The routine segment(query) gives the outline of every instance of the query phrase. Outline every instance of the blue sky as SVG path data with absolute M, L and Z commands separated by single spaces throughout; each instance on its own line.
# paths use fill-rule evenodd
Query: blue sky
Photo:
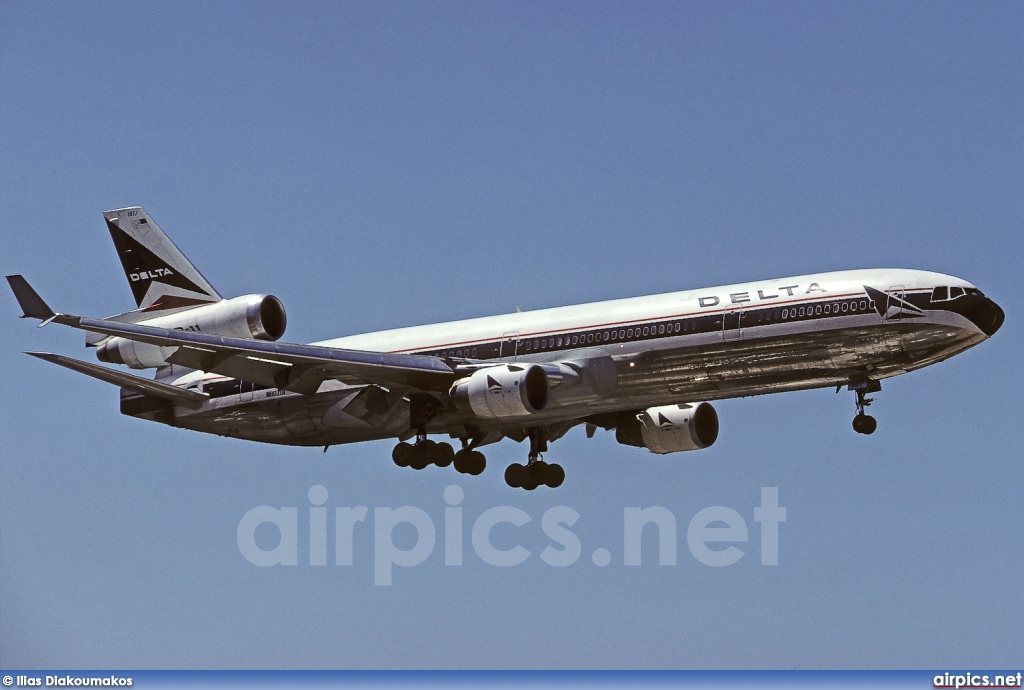
M 1021 666 L 1023 579 L 1019 289 L 1024 211 L 1024 11 L 1017 3 L 387 3 L 54 3 L 0 3 L 0 199 L 4 272 L 24 272 L 56 309 L 99 316 L 131 308 L 131 300 L 99 212 L 142 204 L 223 294 L 275 293 L 289 309 L 288 341 L 307 341 L 398 326 L 844 268 L 901 266 L 946 272 L 971 280 L 1004 306 L 1008 320 L 995 339 L 940 365 L 886 382 L 873 408 L 880 430 L 869 438 L 852 433 L 853 396 L 826 390 L 721 402 L 721 438 L 711 450 L 662 458 L 574 430 L 548 453 L 569 475 L 559 491 L 509 491 L 500 471 L 527 451 L 510 441 L 488 448 L 489 470 L 479 477 L 395 468 L 386 442 L 320 450 L 268 447 L 152 425 L 118 415 L 116 389 L 20 354 L 34 348 L 89 358 L 78 333 L 19 321 L 11 298 L 0 333 L 0 666 L 16 667 L 259 668 L 887 668 Z M 310 567 L 300 531 L 299 566 L 258 568 L 240 556 L 235 533 L 241 516 L 255 506 L 297 507 L 301 528 L 312 485 L 328 488 L 327 506 L 420 507 L 439 529 L 439 545 L 423 565 L 396 570 L 392 587 L 374 587 L 372 523 L 356 531 L 353 567 Z M 721 569 L 702 565 L 686 549 L 686 524 L 707 506 L 729 506 L 745 517 L 751 538 L 739 563 Z M 623 566 L 623 510 L 632 506 L 666 506 L 679 521 L 678 564 L 659 567 L 655 540 L 645 536 L 642 567 Z M 468 531 L 476 515 L 501 504 L 519 507 L 533 519 L 524 528 L 496 527 L 494 543 L 532 552 L 523 565 L 498 569 L 473 556 Z M 583 556 L 565 569 L 544 564 L 541 515 L 558 504 L 575 509 Z M 779 566 L 761 566 L 754 513 L 762 487 L 776 487 L 789 518 L 780 528 Z M 443 565 L 444 488 L 461 486 L 466 527 L 464 566 Z M 597 568 L 589 555 L 599 546 L 612 552 L 611 565 Z

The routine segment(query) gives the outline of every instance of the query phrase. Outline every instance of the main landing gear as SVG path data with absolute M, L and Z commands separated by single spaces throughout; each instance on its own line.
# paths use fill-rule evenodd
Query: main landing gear
M 881 385 L 879 381 L 875 380 L 869 380 L 847 385 L 849 390 L 853 390 L 857 397 L 856 402 L 857 412 L 852 424 L 854 430 L 858 433 L 869 435 L 875 432 L 877 428 L 877 422 L 875 418 L 866 414 L 865 409 L 872 403 L 872 399 L 865 396 L 869 393 L 881 391 Z
M 394 447 L 392 455 L 393 461 L 400 467 L 411 467 L 417 470 L 421 470 L 432 464 L 442 468 L 454 464 L 456 471 L 463 474 L 480 475 L 486 467 L 486 457 L 474 448 L 476 442 L 466 438 L 461 438 L 463 448 L 456 453 L 450 444 L 445 442 L 438 443 L 428 439 L 426 429 L 430 420 L 435 417 L 440 403 L 436 398 L 426 394 L 415 394 L 410 397 L 410 427 L 417 430 L 415 443 L 400 442 Z
M 530 429 L 530 449 L 527 466 L 515 462 L 507 468 L 504 475 L 506 483 L 512 488 L 522 488 L 531 491 L 544 484 L 550 488 L 557 488 L 564 482 L 565 476 L 564 468 L 557 464 L 550 464 L 544 461 L 542 455 L 547 449 L 546 432 L 541 428 Z
M 415 444 L 400 441 L 393 450 L 392 459 L 398 467 L 410 467 L 420 471 L 431 465 L 446 467 L 453 464 L 457 472 L 464 474 L 480 475 L 486 467 L 486 458 L 482 453 L 471 449 L 465 441 L 462 449 L 456 452 L 450 444 L 445 442 L 438 443 L 426 438 L 425 434 L 419 435 Z

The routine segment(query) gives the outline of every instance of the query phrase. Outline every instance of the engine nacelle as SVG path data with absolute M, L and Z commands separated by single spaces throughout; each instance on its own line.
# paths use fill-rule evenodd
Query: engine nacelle
M 119 337 L 115 337 L 106 341 L 98 347 L 96 355 L 99 361 L 116 364 L 124 364 L 135 369 L 142 369 L 162 367 L 168 364 L 166 358 L 176 351 L 177 347 L 163 347 L 134 341 Z
M 479 369 L 468 377 L 455 382 L 450 389 L 450 396 L 459 410 L 487 419 L 493 419 L 529 415 L 543 410 L 549 402 L 550 385 L 544 368 L 536 364 L 514 364 L 510 363 Z
M 277 340 L 284 334 L 287 322 L 286 312 L 280 299 L 269 295 L 247 295 L 151 319 L 134 322 L 140 325 L 176 330 L 183 330 L 227 337 L 267 340 Z M 175 347 L 161 347 L 133 341 L 125 338 L 115 337 L 105 341 L 97 348 L 97 357 L 100 361 L 116 364 L 125 364 L 133 368 L 140 369 L 159 367 L 167 364 L 166 358 L 175 351 Z
M 717 439 L 719 431 L 719 422 L 717 413 L 710 403 L 703 403 L 671 405 L 648 408 L 636 416 L 636 420 L 620 426 L 616 430 L 616 440 L 622 444 L 647 448 L 655 454 L 664 454 L 701 449 L 711 446 Z

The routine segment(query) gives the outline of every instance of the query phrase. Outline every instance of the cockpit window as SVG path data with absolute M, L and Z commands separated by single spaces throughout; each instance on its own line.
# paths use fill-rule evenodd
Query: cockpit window
M 968 294 L 978 293 L 977 289 L 966 290 L 961 287 L 939 286 L 933 289 L 931 300 L 933 302 L 953 300 Z

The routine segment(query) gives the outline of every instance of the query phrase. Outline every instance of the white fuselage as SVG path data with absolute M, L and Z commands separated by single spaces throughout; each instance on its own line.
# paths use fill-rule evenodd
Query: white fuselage
M 885 291 L 896 285 L 910 292 L 929 291 L 940 284 L 973 289 L 967 281 L 939 273 L 902 269 L 873 269 L 832 272 L 621 299 L 380 331 L 321 341 L 313 344 L 370 351 L 452 353 L 448 356 L 471 357 L 465 350 L 512 335 L 520 341 L 595 329 L 609 329 L 695 316 L 721 315 L 730 310 L 748 310 L 767 306 L 790 307 L 827 298 L 863 296 L 865 284 Z M 773 333 L 801 330 L 806 326 L 782 322 L 763 327 Z M 722 333 L 710 333 L 700 340 L 711 342 L 722 339 Z M 815 330 L 828 324 L 814 324 Z M 744 322 L 743 328 L 756 327 Z M 624 348 L 630 344 L 617 343 Z
M 969 282 L 939 273 L 901 269 L 874 269 L 823 273 L 388 330 L 325 340 L 314 345 L 377 352 L 428 354 L 443 358 L 453 366 L 477 367 L 504 362 L 572 362 L 580 366 L 598 358 L 614 362 L 614 381 L 601 395 L 565 399 L 528 418 L 481 422 L 445 409 L 431 422 L 430 431 L 457 434 L 468 424 L 500 430 L 523 425 L 557 423 L 676 402 L 692 402 L 836 385 L 867 378 L 882 379 L 941 361 L 982 341 L 988 336 L 957 306 L 985 298 Z M 327 381 L 313 397 L 242 385 L 237 395 L 221 395 L 196 411 L 183 411 L 179 423 L 212 432 L 231 424 L 232 434 L 271 442 L 323 445 L 391 436 L 409 420 L 397 419 L 376 424 L 350 414 L 350 404 L 361 387 Z M 215 384 L 227 377 L 196 372 L 177 379 L 175 385 Z M 933 291 L 941 286 L 959 295 L 978 294 L 960 302 L 932 303 Z M 293 424 L 267 424 L 273 418 L 301 419 Z

